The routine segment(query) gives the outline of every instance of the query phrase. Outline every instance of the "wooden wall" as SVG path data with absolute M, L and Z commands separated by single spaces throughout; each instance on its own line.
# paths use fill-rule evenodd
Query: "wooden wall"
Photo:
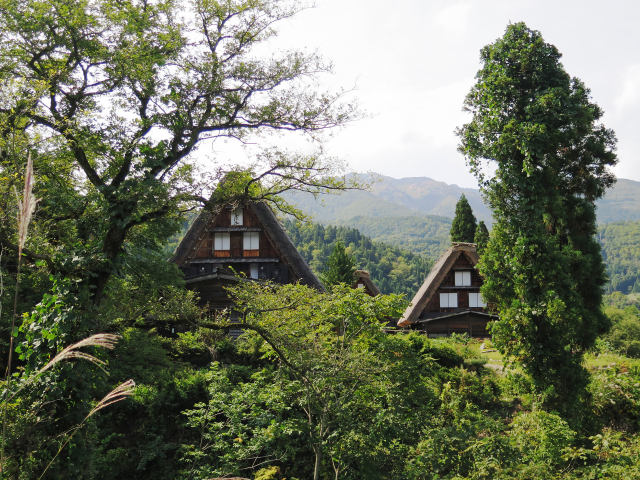
M 226 209 L 217 215 L 213 222 L 207 228 L 207 230 L 203 237 L 197 244 L 192 259 L 202 259 L 213 258 L 214 236 L 216 227 L 230 227 L 231 217 L 231 211 Z M 243 225 L 236 230 L 230 232 L 230 257 L 243 257 L 243 237 L 244 229 L 252 229 L 261 228 L 261 225 L 252 210 L 245 208 L 243 214 Z M 257 255 L 250 255 L 264 258 L 280 258 L 279 252 L 268 238 L 264 231 L 260 231 L 259 245 L 260 247 Z
M 437 291 L 424 308 L 423 312 L 454 312 L 460 309 L 469 309 L 469 303 L 468 292 L 478 292 L 482 282 L 482 278 L 467 257 L 461 253 L 451 269 L 447 273 Z M 440 293 L 454 293 L 456 291 L 458 295 L 458 308 L 440 308 Z M 463 287 L 455 287 L 455 271 L 471 271 L 471 286 Z M 480 308 L 473 308 L 470 310 L 479 311 L 483 311 L 486 309 Z
M 462 315 L 452 318 L 448 318 L 436 319 L 432 321 L 421 323 L 418 328 L 430 335 L 449 335 L 453 333 L 466 333 L 470 336 L 477 337 L 488 337 L 487 324 L 488 320 L 474 315 Z

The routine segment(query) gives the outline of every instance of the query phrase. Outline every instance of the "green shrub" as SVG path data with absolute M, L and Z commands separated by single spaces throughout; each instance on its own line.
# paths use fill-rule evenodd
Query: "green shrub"
M 609 368 L 592 374 L 589 389 L 592 396 L 593 411 L 596 418 L 604 425 L 628 431 L 637 431 L 640 427 L 640 373 L 635 370 L 628 371 L 618 368 Z
M 631 340 L 627 346 L 626 351 L 626 355 L 633 358 L 640 358 L 640 340 Z
M 640 358 L 640 311 L 634 306 L 628 306 L 623 309 L 610 307 L 606 308 L 605 312 L 612 322 L 612 326 L 608 334 L 601 338 L 603 342 L 598 345 L 600 348 L 607 347 L 611 350 L 620 354 L 636 358 Z
M 526 463 L 554 466 L 562 462 L 562 454 L 574 441 L 576 434 L 560 416 L 540 410 L 521 413 L 515 417 L 511 425 L 510 437 L 513 443 L 520 453 L 522 460 Z

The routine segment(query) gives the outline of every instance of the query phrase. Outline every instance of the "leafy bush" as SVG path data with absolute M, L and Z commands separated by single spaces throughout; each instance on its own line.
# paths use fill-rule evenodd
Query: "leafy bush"
M 467 400 L 465 390 L 449 382 L 443 385 L 440 397 L 441 404 L 424 429 L 419 442 L 411 451 L 405 467 L 404 476 L 409 479 L 451 478 L 457 475 L 465 477 L 473 476 L 480 471 L 484 472 L 474 478 L 492 477 L 512 457 L 513 449 L 502 434 L 505 425 Z
M 552 467 L 562 462 L 562 453 L 571 446 L 575 438 L 576 434 L 562 418 L 558 415 L 540 410 L 520 413 L 514 419 L 511 425 L 510 437 L 513 443 L 520 453 L 522 459 L 525 463 L 540 464 Z
M 640 375 L 637 371 L 615 368 L 607 368 L 593 373 L 589 388 L 592 398 L 594 416 L 604 425 L 630 431 L 637 431 L 640 427 Z

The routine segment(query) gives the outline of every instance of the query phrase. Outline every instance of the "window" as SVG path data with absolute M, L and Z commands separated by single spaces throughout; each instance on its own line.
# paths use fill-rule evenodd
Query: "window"
M 243 248 L 245 256 L 257 256 L 259 249 L 259 232 L 244 232 L 243 237 Z M 253 253 L 247 253 L 251 251 Z
M 471 286 L 471 272 L 469 271 L 456 271 L 455 274 L 455 286 Z
M 221 251 L 230 251 L 230 234 L 227 232 L 223 232 L 221 233 L 215 233 L 214 238 L 214 252 Z
M 470 291 L 469 296 L 469 307 L 474 308 L 479 308 L 486 307 L 486 302 L 485 304 L 484 300 L 479 292 L 471 293 Z
M 238 207 L 231 212 L 231 225 L 234 226 L 239 226 L 243 225 L 243 211 L 242 207 Z
M 457 293 L 440 293 L 440 308 L 457 308 L 458 304 Z
M 252 279 L 259 279 L 259 272 L 258 265 L 256 264 L 250 264 L 250 273 L 249 277 Z

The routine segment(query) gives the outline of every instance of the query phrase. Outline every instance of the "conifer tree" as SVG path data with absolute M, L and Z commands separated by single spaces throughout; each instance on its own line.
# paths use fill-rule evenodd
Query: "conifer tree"
M 476 245 L 478 254 L 481 255 L 486 247 L 489 240 L 489 232 L 484 222 L 485 221 L 480 221 L 477 226 L 474 237 L 474 242 Z
M 466 157 L 493 212 L 495 221 L 488 245 L 478 266 L 485 279 L 481 293 L 487 302 L 497 307 L 499 318 L 492 326 L 493 343 L 506 357 L 519 363 L 531 377 L 543 406 L 563 413 L 567 419 L 578 425 L 586 396 L 587 373 L 582 366 L 582 355 L 608 327 L 608 321 L 601 310 L 602 289 L 606 278 L 599 247 L 594 236 L 596 231 L 595 202 L 615 180 L 607 168 L 616 163 L 614 133 L 599 123 L 603 111 L 590 100 L 590 92 L 581 81 L 568 75 L 559 60 L 561 56 L 555 46 L 544 42 L 540 32 L 530 29 L 523 23 L 508 25 L 503 37 L 481 51 L 482 68 L 476 76 L 477 82 L 466 98 L 465 107 L 472 115 L 472 120 L 458 131 L 461 141 L 460 150 Z M 492 178 L 486 176 L 485 162 L 493 163 Z
M 355 270 L 355 264 L 353 259 L 346 251 L 344 245 L 341 241 L 337 241 L 334 246 L 332 252 L 328 258 L 324 272 L 320 276 L 322 281 L 327 287 L 343 283 L 350 284 L 353 282 Z
M 476 219 L 470 206 L 464 194 L 462 194 L 456 205 L 455 216 L 453 220 L 450 232 L 451 242 L 466 242 L 471 243 L 473 242 L 476 229 Z

